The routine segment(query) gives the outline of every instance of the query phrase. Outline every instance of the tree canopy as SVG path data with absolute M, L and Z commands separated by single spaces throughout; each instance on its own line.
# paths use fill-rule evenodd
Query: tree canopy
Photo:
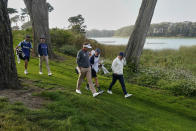
M 8 14 L 13 14 L 18 13 L 17 9 L 11 8 L 7 8 Z
M 76 16 L 74 16 L 69 18 L 68 20 L 70 23 L 69 27 L 70 27 L 73 32 L 80 33 L 86 33 L 86 29 L 87 27 L 88 26 L 84 25 L 85 21 L 84 17 L 80 14 Z

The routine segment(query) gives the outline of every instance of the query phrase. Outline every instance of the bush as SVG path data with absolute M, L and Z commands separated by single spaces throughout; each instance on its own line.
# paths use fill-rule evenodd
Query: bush
M 196 96 L 196 84 L 190 81 L 182 80 L 180 81 L 178 81 L 171 83 L 172 88 L 171 88 L 174 94 L 177 95 L 193 96 Z
M 139 69 L 139 72 L 135 73 L 130 76 L 129 77 L 129 82 L 137 84 L 143 86 L 147 87 L 160 89 L 169 90 L 175 95 L 196 96 L 196 81 L 195 76 L 191 73 L 187 71 L 180 69 L 176 69 L 170 70 L 172 69 L 167 69 L 155 67 L 149 67 L 147 68 L 143 67 Z M 126 76 L 128 76 L 127 74 Z
M 68 55 L 73 56 L 77 56 L 77 54 L 78 50 L 72 45 L 64 45 L 64 46 L 60 48 L 60 52 L 61 52 Z
M 51 29 L 50 32 L 52 45 L 57 48 L 61 47 L 65 45 L 73 45 L 75 42 L 75 37 L 73 33 L 71 31 L 59 29 Z

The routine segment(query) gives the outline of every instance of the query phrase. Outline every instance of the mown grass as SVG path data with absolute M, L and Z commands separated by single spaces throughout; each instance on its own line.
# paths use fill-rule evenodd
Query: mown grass
M 136 130 L 159 130 L 194 131 L 196 128 L 195 121 L 196 123 L 196 103 L 195 98 L 190 98 L 182 96 L 173 96 L 170 92 L 162 90 L 156 90 L 126 83 L 128 92 L 133 93 L 133 97 L 129 99 L 124 98 L 120 85 L 118 83 L 113 89 L 114 95 L 109 95 L 105 93 L 97 98 L 93 98 L 91 93 L 82 88 L 83 95 L 77 95 L 75 91 L 77 76 L 74 71 L 75 65 L 75 58 L 70 56 L 64 56 L 65 60 L 63 61 L 51 61 L 50 63 L 52 71 L 54 75 L 51 77 L 47 76 L 47 72 L 44 66 L 43 75 L 38 74 L 38 58 L 31 58 L 29 66 L 29 75 L 24 75 L 23 70 L 24 72 L 23 62 L 17 66 L 18 72 L 21 79 L 28 79 L 32 81 L 35 86 L 44 89 L 41 93 L 33 94 L 39 96 L 40 96 L 44 99 L 49 99 L 51 102 L 40 109 L 29 109 L 20 103 L 11 104 L 4 98 L 0 98 L 0 130 L 63 130 L 71 130 L 75 131 L 90 130 L 88 131 L 97 130 L 125 131 Z M 110 77 L 99 76 L 100 78 L 100 86 L 106 91 L 111 81 Z

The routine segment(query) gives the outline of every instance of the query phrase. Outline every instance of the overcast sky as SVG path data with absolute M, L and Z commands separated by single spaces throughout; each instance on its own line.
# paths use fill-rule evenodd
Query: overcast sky
M 137 17 L 142 0 L 47 0 L 56 9 L 50 13 L 50 18 L 49 22 L 50 24 L 50 28 L 56 27 L 61 28 L 66 28 L 69 24 L 67 20 L 71 16 L 75 16 L 81 13 L 85 19 L 85 22 L 87 26 L 88 30 L 93 29 L 117 29 L 121 27 L 134 24 Z M 158 1 L 152 23 L 168 22 L 172 22 L 191 21 L 196 22 L 196 0 L 158 0 Z M 8 7 L 15 8 L 19 10 L 25 7 L 23 0 L 8 0 Z

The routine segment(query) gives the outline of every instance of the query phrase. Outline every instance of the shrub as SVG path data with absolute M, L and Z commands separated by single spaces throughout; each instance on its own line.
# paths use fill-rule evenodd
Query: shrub
M 61 47 L 65 45 L 73 45 L 71 44 L 75 43 L 75 37 L 73 33 L 67 30 L 57 29 L 51 29 L 50 32 L 52 45 L 57 48 Z
M 140 67 L 139 72 L 135 73 L 130 76 L 129 77 L 129 82 L 137 84 L 143 86 L 152 88 L 156 88 L 160 89 L 169 90 L 175 95 L 196 96 L 196 80 L 194 75 L 190 72 L 180 69 L 176 69 L 170 70 L 172 69 L 167 69 L 155 67 L 147 67 L 149 68 L 144 67 Z
M 177 95 L 194 96 L 196 96 L 196 83 L 194 83 L 191 81 L 182 80 L 180 81 L 179 79 L 178 81 L 171 83 L 172 88 L 171 88 L 174 94 Z
M 77 56 L 77 54 L 78 50 L 72 45 L 64 45 L 64 46 L 60 48 L 60 52 L 61 52 L 68 55 L 73 56 Z

